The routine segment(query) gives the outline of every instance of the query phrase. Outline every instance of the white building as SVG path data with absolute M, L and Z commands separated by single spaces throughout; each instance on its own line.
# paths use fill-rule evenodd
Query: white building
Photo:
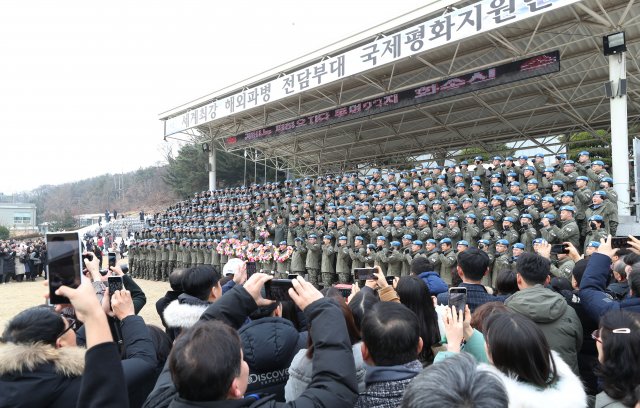
M 36 205 L 31 203 L 0 203 L 0 225 L 5 226 L 13 232 L 37 232 L 36 217 Z

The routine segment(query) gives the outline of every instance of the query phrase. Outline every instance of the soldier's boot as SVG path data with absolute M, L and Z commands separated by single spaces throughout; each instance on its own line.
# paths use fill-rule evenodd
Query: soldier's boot
M 341 284 L 346 284 L 350 283 L 350 279 L 351 275 L 350 273 L 338 273 L 338 282 Z
M 322 272 L 322 284 L 324 288 L 327 288 L 332 286 L 334 278 L 334 274 L 329 272 Z
M 314 287 L 319 288 L 318 279 L 319 271 L 316 269 L 308 269 L 308 280 Z

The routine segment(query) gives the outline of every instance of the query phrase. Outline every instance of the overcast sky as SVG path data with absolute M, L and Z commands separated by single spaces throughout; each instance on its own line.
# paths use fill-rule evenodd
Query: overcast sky
M 158 114 L 362 31 L 424 5 L 425 1 L 405 0 L 401 2 L 352 0 L 296 1 L 285 0 L 183 1 L 118 1 L 102 2 L 78 1 L 4 1 L 0 5 L 0 190 L 6 194 L 29 190 L 44 184 L 58 184 L 108 173 L 134 170 L 161 161 L 162 127 Z

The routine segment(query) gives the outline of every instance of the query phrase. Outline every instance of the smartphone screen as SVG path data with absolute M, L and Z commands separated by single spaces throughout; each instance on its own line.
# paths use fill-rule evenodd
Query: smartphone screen
M 457 312 L 464 311 L 467 301 L 467 289 L 464 287 L 451 287 L 449 290 L 449 294 L 448 307 L 455 306 Z
M 116 253 L 114 252 L 108 252 L 108 267 L 115 267 L 116 265 Z
M 49 304 L 65 304 L 71 302 L 65 297 L 56 295 L 55 291 L 63 285 L 73 288 L 77 288 L 81 282 L 82 261 L 81 250 L 81 243 L 80 238 L 77 232 L 67 232 L 63 233 L 50 233 L 46 235 L 48 266 L 47 267 L 50 299 L 49 297 Z
M 348 284 L 337 284 L 333 286 L 338 290 L 339 290 L 342 296 L 345 300 L 351 295 L 352 290 L 352 286 Z
M 118 290 L 124 290 L 123 279 L 121 276 L 111 276 L 109 277 L 108 278 L 108 282 L 109 294 L 112 295 Z
M 551 253 L 556 254 L 568 254 L 569 252 L 568 246 L 564 244 L 553 244 L 550 250 Z
M 385 278 L 388 285 L 393 285 L 393 284 L 395 277 L 393 276 L 386 276 Z
M 376 279 L 374 274 L 376 269 L 372 268 L 354 268 L 354 272 L 357 277 L 358 280 L 374 280 Z
M 611 247 L 614 248 L 628 248 L 630 247 L 628 243 L 629 238 L 627 236 L 624 236 L 620 237 L 612 237 L 611 240 Z M 633 237 L 640 240 L 640 236 L 635 236 Z
M 246 267 L 247 279 L 249 279 L 256 271 L 256 262 L 246 262 Z
M 265 290 L 266 298 L 270 300 L 285 301 L 290 301 L 291 299 L 288 293 L 288 289 L 293 287 L 292 280 L 288 279 L 271 279 L 265 283 Z

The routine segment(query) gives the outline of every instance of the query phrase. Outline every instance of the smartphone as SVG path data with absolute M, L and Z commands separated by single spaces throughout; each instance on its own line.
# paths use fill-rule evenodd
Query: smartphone
M 357 277 L 358 280 L 374 280 L 376 279 L 375 274 L 375 268 L 354 268 L 354 272 Z
M 629 238 L 626 236 L 622 236 L 624 237 L 612 237 L 611 240 L 611 247 L 614 248 L 629 248 L 630 246 L 628 243 Z M 635 236 L 633 237 L 640 240 L 640 236 Z
M 246 262 L 246 267 L 247 279 L 249 279 L 256 271 L 256 262 Z
M 56 295 L 55 291 L 63 285 L 73 288 L 77 288 L 81 282 L 81 273 L 83 268 L 80 235 L 76 232 L 63 232 L 61 233 L 50 233 L 46 234 L 47 255 L 47 273 L 49 285 L 49 304 L 65 304 L 70 303 L 69 299 L 65 297 Z
M 569 249 L 567 244 L 552 244 L 550 252 L 553 254 L 567 254 L 569 253 Z
M 345 300 L 351 295 L 352 290 L 352 286 L 348 284 L 335 284 L 334 287 L 338 290 L 339 290 L 341 294 Z
M 115 292 L 115 291 L 124 289 L 123 278 L 120 276 L 109 276 L 108 279 L 108 283 L 109 293 L 111 297 Z
M 116 265 L 116 253 L 114 252 L 108 252 L 108 267 L 115 267 Z
M 449 292 L 448 307 L 455 306 L 457 312 L 464 311 L 467 301 L 467 289 L 464 287 L 450 287 Z
M 283 301 L 290 301 L 292 300 L 288 293 L 288 289 L 293 287 L 292 280 L 288 279 L 271 279 L 265 283 L 265 293 L 266 299 L 272 300 Z
M 385 279 L 388 285 L 392 286 L 395 278 L 394 276 L 386 276 Z

